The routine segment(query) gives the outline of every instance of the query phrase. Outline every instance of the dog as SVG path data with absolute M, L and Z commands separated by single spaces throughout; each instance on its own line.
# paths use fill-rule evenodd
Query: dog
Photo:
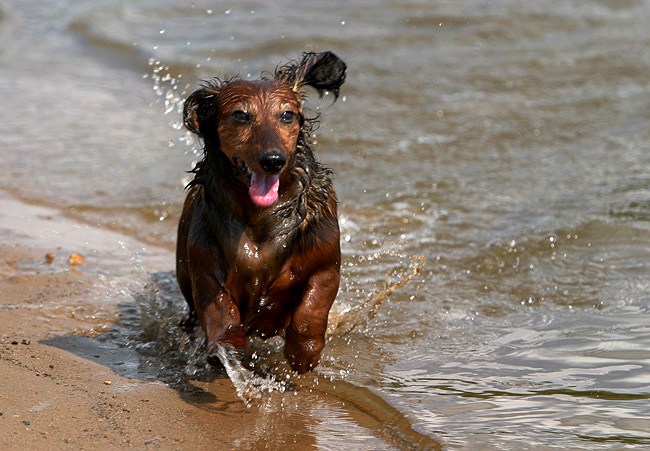
M 177 280 L 191 312 L 187 324 L 199 322 L 204 333 L 209 363 L 217 366 L 219 346 L 230 354 L 245 357 L 248 336 L 255 335 L 265 338 L 285 334 L 284 354 L 292 369 L 301 374 L 317 367 L 324 345 L 329 311 L 337 295 L 340 279 L 340 234 L 337 216 L 337 200 L 331 179 L 331 171 L 316 161 L 309 136 L 318 119 L 306 117 L 302 104 L 305 86 L 312 86 L 322 98 L 325 91 L 332 92 L 335 101 L 346 76 L 347 64 L 332 52 L 302 54 L 302 60 L 277 67 L 273 78 L 214 80 L 207 82 L 184 101 L 183 125 L 202 139 L 204 147 L 203 159 L 195 166 L 179 223 L 176 258 Z

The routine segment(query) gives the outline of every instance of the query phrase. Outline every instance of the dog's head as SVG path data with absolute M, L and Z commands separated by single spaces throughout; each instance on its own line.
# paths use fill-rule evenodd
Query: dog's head
M 277 69 L 274 79 L 249 81 L 239 80 L 224 82 L 211 82 L 190 95 L 184 104 L 184 123 L 188 129 L 203 138 L 207 152 L 221 152 L 235 167 L 248 185 L 251 200 L 260 207 L 269 207 L 277 201 L 280 184 L 280 176 L 296 151 L 299 138 L 304 140 L 305 122 L 302 105 L 303 87 L 310 86 L 317 89 L 320 95 L 326 90 L 336 95 L 345 78 L 346 64 L 331 52 L 304 54 L 302 62 L 285 65 Z

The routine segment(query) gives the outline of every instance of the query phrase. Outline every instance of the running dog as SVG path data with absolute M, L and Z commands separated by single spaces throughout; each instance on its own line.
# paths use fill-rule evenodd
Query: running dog
M 309 136 L 317 120 L 305 117 L 302 104 L 305 86 L 315 88 L 321 97 L 326 90 L 337 96 L 346 76 L 346 64 L 331 52 L 303 54 L 302 60 L 277 68 L 273 78 L 250 81 L 238 79 L 210 81 L 189 96 L 184 105 L 184 125 L 203 140 L 204 157 L 194 168 L 178 229 L 176 271 L 180 288 L 190 307 L 189 325 L 198 320 L 204 332 L 209 363 L 216 364 L 220 345 L 229 353 L 245 355 L 248 335 L 257 335 L 266 338 L 283 334 L 285 338 L 285 356 L 295 372 L 304 373 L 317 366 L 323 348 L 328 315 L 338 291 L 340 276 L 340 235 L 337 217 L 337 201 L 331 180 L 331 172 L 315 160 Z

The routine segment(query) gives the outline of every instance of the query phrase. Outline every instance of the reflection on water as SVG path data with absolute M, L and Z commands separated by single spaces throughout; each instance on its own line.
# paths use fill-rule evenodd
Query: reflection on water
M 318 377 L 340 380 L 376 395 L 387 404 L 372 411 L 394 409 L 413 422 L 413 430 L 454 449 L 541 449 L 557 446 L 578 449 L 617 449 L 649 445 L 648 381 L 650 216 L 650 117 L 649 0 L 544 0 L 535 2 L 463 0 L 451 2 L 397 1 L 320 3 L 279 1 L 267 4 L 251 0 L 236 3 L 145 1 L 135 4 L 106 0 L 61 8 L 59 2 L 24 1 L 0 6 L 0 94 L 8 108 L 0 108 L 0 145 L 4 150 L 0 178 L 1 185 L 20 199 L 56 207 L 76 221 L 86 221 L 172 250 L 185 179 L 199 148 L 180 127 L 181 100 L 199 85 L 199 79 L 232 74 L 253 78 L 305 50 L 334 50 L 348 62 L 349 75 L 336 108 L 323 108 L 323 123 L 317 133 L 319 158 L 335 170 L 342 230 L 343 282 L 335 310 L 336 319 L 351 311 L 357 327 L 330 336 Z M 166 325 L 178 322 L 181 311 L 146 323 L 171 307 L 165 303 L 143 308 L 144 337 L 138 346 L 140 355 L 164 355 L 160 370 L 171 379 L 175 372 L 209 385 L 200 342 Z M 366 432 L 388 417 L 376 416 L 372 427 L 327 404 L 325 415 L 316 399 L 304 422 L 317 432 L 319 450 L 357 425 Z M 410 283 L 373 304 L 370 298 L 411 273 Z M 287 425 L 271 414 L 264 422 L 280 436 Z M 412 256 L 422 256 L 427 262 L 414 274 Z M 370 320 L 364 306 L 378 306 Z M 119 334 L 108 335 L 107 342 L 120 342 Z M 344 396 L 341 384 L 331 391 Z M 289 392 L 272 395 L 293 399 Z

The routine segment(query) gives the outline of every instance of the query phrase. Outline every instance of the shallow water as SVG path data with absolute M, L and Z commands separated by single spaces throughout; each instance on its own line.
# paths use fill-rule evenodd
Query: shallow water
M 414 423 L 416 430 L 452 449 L 622 449 L 650 445 L 648 267 L 650 259 L 650 51 L 650 2 L 642 0 L 541 1 L 367 2 L 197 2 L 183 6 L 167 0 L 131 3 L 114 0 L 74 2 L 51 1 L 0 3 L 0 107 L 1 187 L 24 201 L 55 207 L 69 216 L 172 250 L 186 175 L 196 157 L 197 145 L 180 127 L 179 102 L 199 85 L 199 79 L 230 74 L 255 77 L 306 50 L 333 50 L 348 62 L 348 79 L 338 103 L 321 105 L 324 121 L 318 132 L 319 158 L 335 170 L 341 220 L 345 272 L 335 317 L 368 301 L 374 293 L 410 274 L 422 255 L 427 263 L 408 285 L 395 290 L 377 309 L 377 315 L 345 333 L 331 335 L 319 374 L 370 390 Z M 201 365 L 169 355 L 169 372 Z M 341 431 L 321 430 L 320 450 Z M 141 354 L 160 343 L 158 336 L 139 343 Z M 185 340 L 170 329 L 171 340 Z

